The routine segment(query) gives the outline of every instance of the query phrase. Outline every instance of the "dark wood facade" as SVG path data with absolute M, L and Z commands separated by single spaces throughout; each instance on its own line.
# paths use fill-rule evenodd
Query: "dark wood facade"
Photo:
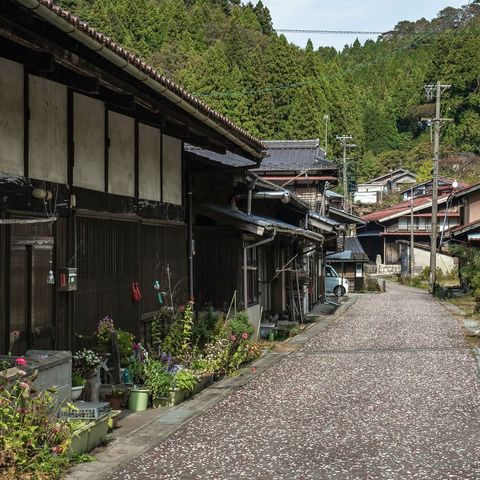
M 14 345 L 13 352 L 21 355 L 28 348 L 76 349 L 78 334 L 91 335 L 102 316 L 111 315 L 117 327 L 141 336 L 141 322 L 161 306 L 154 285 L 157 280 L 162 291 L 174 291 L 174 302 L 181 303 L 191 295 L 189 274 L 190 218 L 185 190 L 184 141 L 218 150 L 236 151 L 257 162 L 263 152 L 261 143 L 174 84 L 161 77 L 150 67 L 99 33 L 87 28 L 71 15 L 48 2 L 38 2 L 38 8 L 30 12 L 15 0 L 0 0 L 0 114 L 5 127 L 0 130 L 0 354 L 8 352 L 11 332 L 20 331 L 20 340 Z M 63 268 L 77 268 L 77 290 L 63 292 L 59 282 Z M 142 294 L 141 302 L 132 301 L 132 283 L 138 283 Z M 75 39 L 64 32 L 68 24 L 78 29 Z M 98 54 L 91 42 L 101 42 L 104 50 Z

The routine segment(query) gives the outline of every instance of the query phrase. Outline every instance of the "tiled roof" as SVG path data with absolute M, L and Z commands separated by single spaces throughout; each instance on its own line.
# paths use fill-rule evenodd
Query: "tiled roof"
M 114 64 L 125 69 L 135 78 L 140 80 L 149 85 L 148 80 L 153 80 L 164 91 L 174 95 L 178 99 L 177 103 L 185 102 L 189 106 L 185 110 L 193 109 L 203 116 L 205 122 L 212 120 L 235 137 L 242 140 L 257 152 L 264 150 L 264 146 L 261 141 L 191 94 L 186 90 L 171 80 L 158 73 L 155 69 L 139 57 L 112 40 L 112 39 L 91 27 L 86 22 L 49 0 L 15 0 L 38 15 L 77 40 L 82 41 L 82 34 L 89 38 L 84 43 L 94 51 L 107 58 Z M 55 20 L 55 16 L 66 22 L 61 26 Z M 49 10 L 49 14 L 41 14 L 45 8 Z M 103 54 L 104 49 L 111 53 L 107 55 Z M 112 52 L 118 58 L 112 58 Z M 158 93 L 163 94 L 159 90 L 155 89 Z M 143 79 L 139 77 L 143 74 Z
M 317 170 L 326 169 L 337 169 L 336 165 L 332 162 L 325 159 L 325 151 L 319 147 L 319 139 L 313 140 L 298 140 L 266 141 L 263 142 L 267 150 L 267 156 L 263 159 L 261 164 L 258 169 L 260 171 L 303 171 L 307 169 Z
M 340 252 L 328 252 L 326 259 L 333 261 L 349 260 L 362 261 L 368 261 L 368 257 L 365 252 L 361 244 L 356 236 L 345 236 L 344 250 Z
M 228 151 L 224 154 L 222 154 L 198 147 L 187 144 L 186 143 L 184 147 L 186 152 L 205 158 L 212 161 L 217 162 L 223 165 L 233 167 L 249 167 L 256 166 L 256 163 L 246 158 L 234 153 Z
M 362 217 L 365 221 L 376 221 L 387 218 L 393 215 L 401 214 L 403 212 L 408 213 L 411 209 L 411 200 L 409 199 L 385 209 L 373 212 Z M 423 196 L 419 197 L 414 197 L 413 201 L 415 210 L 422 209 L 418 207 L 431 205 L 432 200 L 430 196 Z M 442 201 L 448 197 L 448 195 L 444 195 L 439 197 L 438 201 Z
M 465 195 L 476 191 L 480 189 L 480 183 L 479 183 L 472 185 L 462 189 L 462 190 L 457 191 L 454 195 L 456 197 L 461 197 Z

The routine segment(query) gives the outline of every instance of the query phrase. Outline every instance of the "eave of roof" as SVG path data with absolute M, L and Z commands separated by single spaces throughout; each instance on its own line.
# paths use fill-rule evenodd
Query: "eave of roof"
M 366 225 L 367 222 L 362 218 L 350 213 L 340 209 L 335 208 L 331 206 L 329 208 L 329 212 L 334 215 L 336 215 L 351 221 L 344 223 L 354 223 L 360 225 Z
M 475 221 L 474 221 L 467 223 L 469 224 L 460 225 L 449 230 L 449 234 L 454 237 L 470 231 L 480 227 L 480 219 Z
M 55 4 L 50 0 L 14 0 L 66 34 L 70 36 L 110 62 L 116 66 L 123 69 L 136 79 L 142 82 L 154 91 L 176 104 L 180 108 L 216 130 L 250 154 L 257 158 L 263 158 L 265 146 L 261 141 L 191 94 L 179 85 L 160 74 L 139 57 L 133 54 L 107 36 L 96 30 L 70 12 Z
M 212 217 L 219 221 L 252 233 L 262 236 L 266 231 L 270 232 L 274 232 L 290 236 L 303 238 L 310 241 L 317 242 L 323 242 L 324 236 L 318 233 L 295 226 L 275 219 L 246 213 L 230 208 L 212 204 L 204 204 L 198 207 L 198 212 L 204 215 Z
M 372 221 L 381 222 L 390 220 L 404 215 L 412 211 L 409 205 L 410 200 L 406 201 L 386 209 L 371 213 L 362 217 L 366 221 Z M 414 203 L 418 203 L 413 208 L 414 212 L 433 206 L 431 198 L 417 197 L 414 199 Z M 442 204 L 447 201 L 448 195 L 439 198 L 437 204 Z
M 480 190 L 480 183 L 479 183 L 472 185 L 456 192 L 454 193 L 454 197 L 457 198 L 459 198 L 474 192 Z

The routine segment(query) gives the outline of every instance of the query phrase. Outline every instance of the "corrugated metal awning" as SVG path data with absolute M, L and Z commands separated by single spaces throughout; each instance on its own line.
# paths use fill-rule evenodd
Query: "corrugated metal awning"
M 324 236 L 315 232 L 298 227 L 279 220 L 246 213 L 239 210 L 212 204 L 203 204 L 195 210 L 199 213 L 212 218 L 221 223 L 235 227 L 242 230 L 262 236 L 266 231 L 271 232 L 275 231 L 279 234 L 303 238 L 313 242 L 323 242 Z

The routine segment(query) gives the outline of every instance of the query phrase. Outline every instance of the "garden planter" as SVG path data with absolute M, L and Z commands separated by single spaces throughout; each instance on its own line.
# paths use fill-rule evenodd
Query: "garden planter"
M 183 390 L 174 390 L 171 394 L 171 405 L 177 405 L 181 403 L 185 400 L 187 391 Z
M 84 388 L 83 385 L 79 385 L 81 386 L 76 386 L 71 388 L 71 400 L 74 401 L 78 400 L 80 397 Z
M 196 395 L 209 386 L 213 383 L 213 374 L 207 374 L 209 375 L 204 375 L 197 377 L 198 381 L 193 390 L 192 395 Z
M 145 411 L 148 407 L 149 393 L 148 389 L 132 389 L 129 396 L 128 409 L 135 411 Z
M 153 398 L 152 401 L 153 408 L 158 408 L 162 407 L 171 406 L 172 404 L 172 399 L 169 395 L 169 397 L 165 397 Z
M 102 444 L 106 441 L 108 429 L 108 421 L 111 417 L 111 415 L 106 415 L 99 419 L 89 422 L 75 431 L 73 435 L 71 444 L 69 448 L 69 454 L 72 455 L 85 453 Z
M 112 410 L 121 410 L 123 402 L 123 394 L 120 395 L 116 394 L 109 394 L 105 395 L 106 400 L 111 404 Z

